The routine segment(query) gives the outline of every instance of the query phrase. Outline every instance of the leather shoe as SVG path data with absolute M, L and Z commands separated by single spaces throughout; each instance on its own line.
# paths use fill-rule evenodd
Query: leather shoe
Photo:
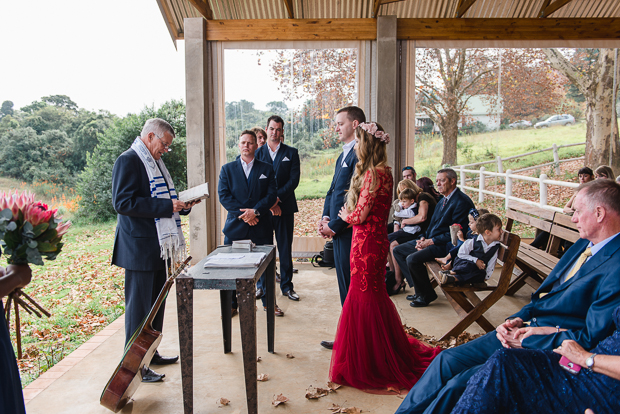
M 278 305 L 276 303 L 275 308 L 275 313 L 274 311 L 275 316 L 281 317 L 284 316 L 284 312 L 280 309 Z M 264 311 L 267 311 L 267 307 L 265 305 L 264 307 Z
M 256 291 L 256 299 L 258 299 L 262 298 L 265 294 L 264 290 L 261 288 L 257 288 Z
M 151 383 L 158 382 L 162 381 L 165 376 L 165 374 L 160 374 L 156 372 L 145 366 L 142 371 L 142 382 L 146 382 Z
M 411 307 L 425 307 L 429 305 L 432 302 L 437 299 L 437 295 L 433 292 L 433 293 L 432 297 L 427 300 L 424 298 L 420 296 L 412 301 L 410 304 Z
M 420 298 L 420 295 L 416 294 L 414 294 L 406 296 L 406 299 L 410 301 L 414 301 L 418 298 Z
M 325 348 L 330 350 L 334 349 L 333 348 L 334 341 L 321 341 L 320 345 Z
M 297 293 L 292 289 L 291 289 L 285 293 L 284 292 L 284 296 L 287 296 L 290 300 L 297 301 L 300 299 Z
M 177 362 L 179 358 L 178 356 L 170 357 L 164 357 L 159 354 L 158 351 L 156 351 L 150 363 L 152 365 L 165 365 L 172 364 Z
M 292 273 L 296 274 L 297 272 L 298 274 L 298 269 L 294 268 L 292 268 Z

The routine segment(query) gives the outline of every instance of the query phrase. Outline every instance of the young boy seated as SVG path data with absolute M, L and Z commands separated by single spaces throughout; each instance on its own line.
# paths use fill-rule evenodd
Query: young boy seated
M 400 192 L 399 197 L 400 203 L 399 201 L 400 210 L 394 212 L 394 217 L 402 219 L 407 218 L 411 218 L 417 215 L 418 211 L 418 205 L 415 201 L 415 192 L 411 189 L 407 188 Z M 401 229 L 401 224 L 395 220 L 394 223 L 394 232 L 387 235 L 390 243 L 396 241 L 400 244 L 415 240 L 422 227 L 418 225 L 405 225 Z
M 444 270 L 448 270 L 452 269 L 452 261 L 457 255 L 459 249 L 466 240 L 475 238 L 479 235 L 476 230 L 476 222 L 481 215 L 488 214 L 490 210 L 484 209 L 477 210 L 476 208 L 471 208 L 468 216 L 469 220 L 469 229 L 465 237 L 461 229 L 457 234 L 458 244 L 450 249 L 448 255 L 442 258 L 436 258 L 435 260 L 443 266 L 440 267 Z
M 492 275 L 498 256 L 498 251 L 501 246 L 499 242 L 503 232 L 501 219 L 497 216 L 493 214 L 484 214 L 479 217 L 476 223 L 476 229 L 478 236 L 473 239 L 466 240 L 460 248 L 457 256 L 454 260 L 452 271 L 441 271 L 441 284 L 464 282 L 471 283 L 480 283 L 485 281 Z

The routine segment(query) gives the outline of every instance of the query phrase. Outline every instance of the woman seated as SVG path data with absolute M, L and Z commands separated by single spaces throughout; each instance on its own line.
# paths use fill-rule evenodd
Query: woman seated
M 434 187 L 433 181 L 428 177 L 423 177 L 416 181 L 416 183 L 422 190 L 424 192 L 431 195 L 435 200 L 436 202 L 443 197 L 440 193 L 438 193 Z
M 564 340 L 559 348 L 552 350 L 508 349 L 498 350 L 476 374 L 468 381 L 466 390 L 459 400 L 452 413 L 462 414 L 467 413 L 583 413 L 587 409 L 591 409 L 597 414 L 620 412 L 620 306 L 614 312 L 615 332 L 589 352 L 572 340 Z M 555 327 L 528 327 L 522 329 L 531 334 L 552 334 L 562 329 Z
M 594 174 L 591 168 L 587 167 L 584 167 L 579 170 L 578 175 L 579 183 L 580 185 L 594 180 Z M 578 193 L 575 191 L 563 209 L 563 212 L 566 214 L 572 215 L 574 212 L 573 204 L 575 196 Z M 547 238 L 548 240 L 548 235 Z
M 597 180 L 598 179 L 609 179 L 614 180 L 615 175 L 612 169 L 612 168 L 606 165 L 602 165 L 598 167 L 597 167 L 595 171 L 594 172 Z
M 394 233 L 394 225 L 396 221 L 400 222 L 401 220 L 394 216 L 394 212 L 398 211 L 400 201 L 399 197 L 401 192 L 406 189 L 412 189 L 417 188 L 415 182 L 409 179 L 404 179 L 399 182 L 397 186 L 397 190 L 396 199 L 392 203 L 392 207 L 389 221 L 388 226 L 388 234 Z

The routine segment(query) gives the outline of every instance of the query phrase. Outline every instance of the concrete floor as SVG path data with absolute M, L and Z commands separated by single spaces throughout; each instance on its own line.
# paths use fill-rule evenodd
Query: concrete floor
M 275 411 L 283 413 L 326 413 L 333 403 L 347 407 L 355 406 L 367 413 L 393 413 L 402 401 L 398 396 L 369 394 L 349 387 L 343 387 L 328 396 L 315 400 L 305 399 L 305 390 L 310 386 L 326 386 L 331 353 L 319 345 L 320 341 L 333 339 L 340 311 L 335 269 L 313 268 L 310 264 L 298 263 L 299 274 L 295 275 L 295 288 L 302 299 L 297 303 L 278 295 L 277 302 L 285 312 L 284 318 L 276 318 L 276 331 L 275 354 L 267 353 L 265 312 L 258 310 L 258 355 L 263 359 L 258 365 L 258 372 L 268 374 L 270 380 L 259 383 L 259 412 Z M 219 294 L 215 291 L 195 291 L 194 332 L 194 413 L 246 413 L 246 409 L 241 347 L 238 318 L 233 319 L 232 353 L 224 355 L 221 334 L 221 321 L 219 311 Z M 32 414 L 77 413 L 82 414 L 111 412 L 99 405 L 100 394 L 123 354 L 124 329 L 120 329 L 27 403 L 27 413 Z M 123 408 L 122 413 L 183 413 L 180 364 L 155 368 L 166 375 L 164 382 L 156 384 L 142 384 L 134 395 L 134 401 Z M 457 316 L 440 291 L 439 299 L 427 308 L 412 309 L 402 293 L 393 297 L 404 323 L 426 334 L 439 337 L 458 321 Z M 159 348 L 162 355 L 179 355 L 175 295 L 170 295 L 167 304 L 163 340 Z M 497 325 L 528 302 L 532 291 L 526 286 L 513 297 L 504 297 L 486 316 L 492 324 Z M 291 401 L 276 408 L 271 405 L 272 397 L 282 393 Z M 230 405 L 219 408 L 217 402 L 222 396 L 230 401 Z M 476 324 L 467 329 L 472 333 L 482 332 Z M 293 354 L 295 359 L 286 358 L 287 353 Z

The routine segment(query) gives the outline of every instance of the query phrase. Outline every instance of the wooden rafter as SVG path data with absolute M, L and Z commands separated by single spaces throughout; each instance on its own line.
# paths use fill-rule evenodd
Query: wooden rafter
M 208 20 L 213 20 L 213 12 L 209 3 L 208 0 L 188 0 L 201 15 Z
M 403 1 L 405 0 L 374 0 L 373 11 L 373 17 L 376 18 L 378 17 L 378 14 L 380 6 L 386 4 Z
M 539 13 L 539 18 L 546 18 L 559 9 L 563 7 L 573 0 L 557 0 L 552 3 L 551 4 L 551 0 L 544 0 L 543 4 Z
M 293 4 L 292 0 L 283 0 L 285 4 L 290 20 L 295 18 L 294 13 Z
M 456 13 L 456 18 L 461 18 L 473 5 L 476 1 L 477 0 L 460 0 L 459 3 Z

